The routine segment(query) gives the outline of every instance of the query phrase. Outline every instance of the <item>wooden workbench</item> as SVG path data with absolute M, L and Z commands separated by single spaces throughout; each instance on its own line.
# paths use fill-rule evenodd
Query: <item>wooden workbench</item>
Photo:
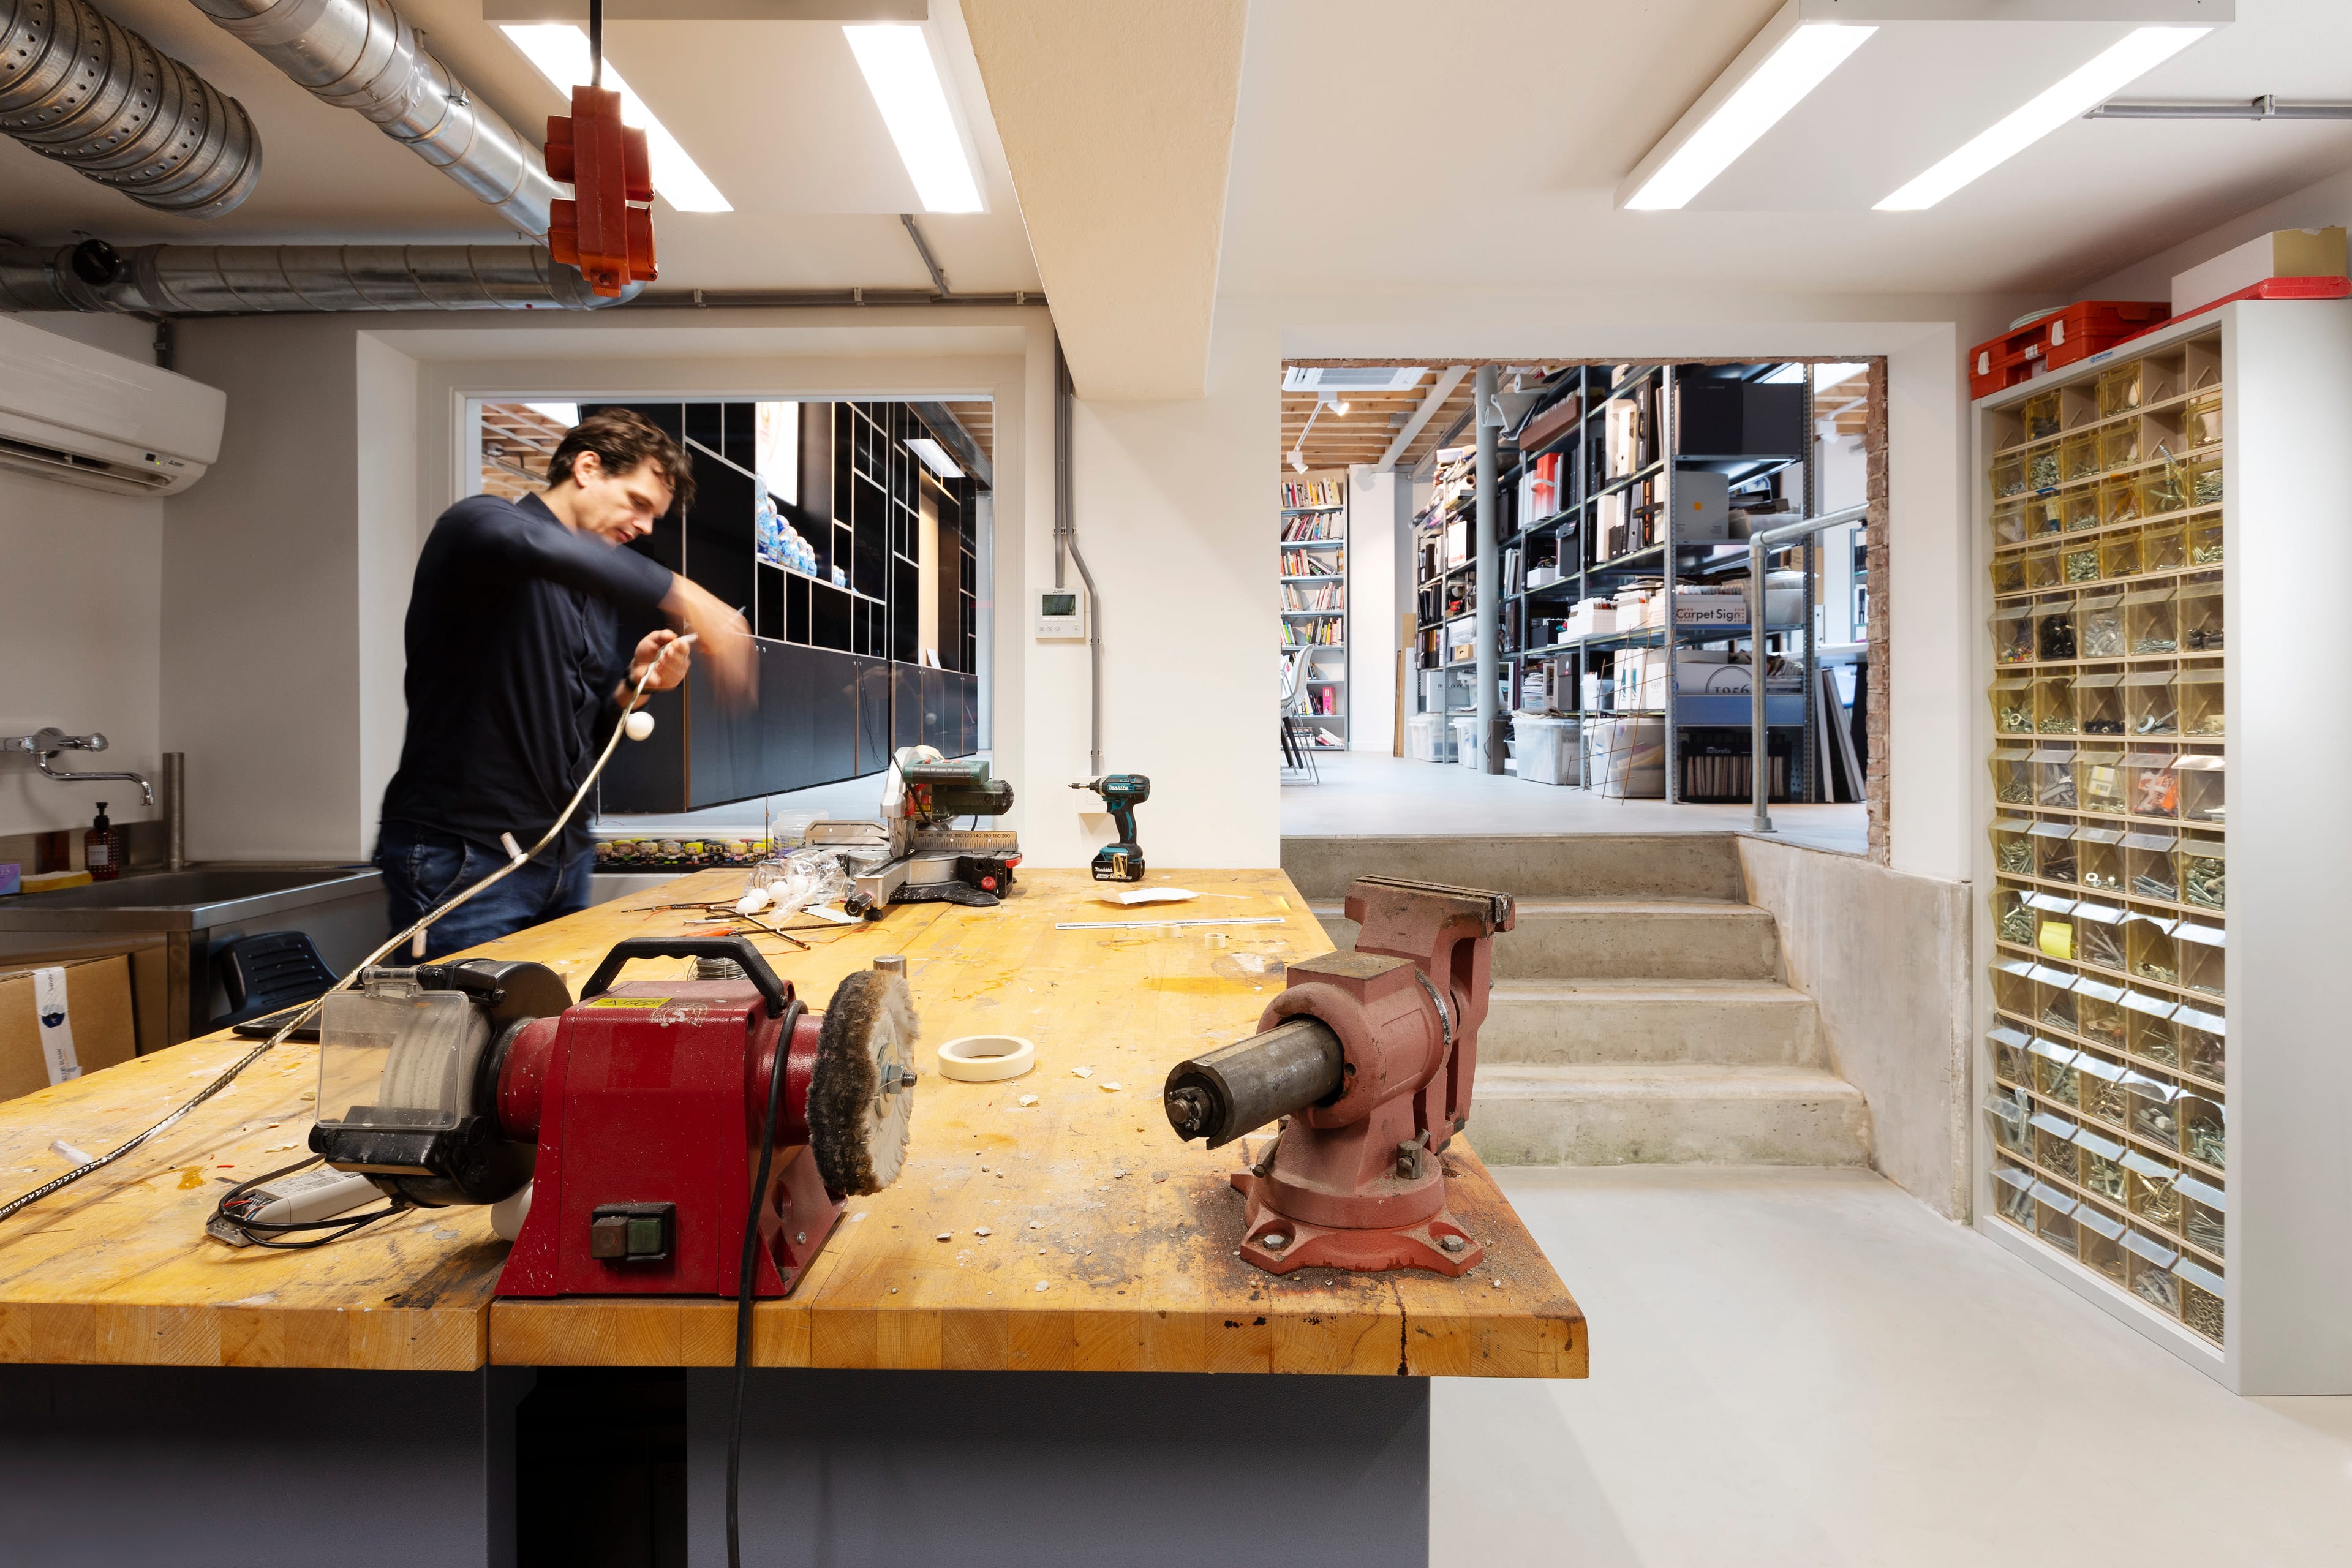
M 820 1008 L 842 975 L 888 952 L 907 954 L 924 1038 L 909 1161 L 890 1190 L 857 1201 L 793 1298 L 756 1308 L 755 1361 L 781 1367 L 1582 1376 L 1588 1343 L 1578 1307 L 1462 1138 L 1447 1154 L 1454 1212 L 1488 1247 L 1486 1263 L 1459 1281 L 1411 1271 L 1365 1277 L 1318 1269 L 1273 1279 L 1234 1256 L 1243 1201 L 1225 1180 L 1241 1152 L 1181 1144 L 1165 1123 L 1158 1089 L 1175 1060 L 1248 1034 L 1289 961 L 1328 949 L 1322 929 L 1280 871 L 1192 871 L 1152 879 L 1201 892 L 1192 903 L 1119 910 L 1079 871 L 1036 871 L 997 910 L 904 905 L 876 924 L 809 933 L 810 952 L 760 937 L 774 968 Z M 437 1370 L 503 1365 L 719 1366 L 732 1361 L 733 1304 L 718 1299 L 492 1301 L 504 1254 L 481 1209 L 422 1211 L 310 1252 L 235 1249 L 204 1238 L 203 1225 L 225 1184 L 305 1157 L 315 1089 L 316 1047 L 288 1044 L 149 1146 L 0 1226 L 0 1362 Z M 51 1141 L 104 1152 L 201 1086 L 249 1044 L 217 1035 L 0 1106 L 0 1191 L 19 1192 L 70 1165 Z M 614 941 L 688 931 L 698 912 L 661 907 L 734 892 L 740 875 L 714 870 L 556 921 L 478 951 L 547 963 L 576 987 Z M 982 1031 L 1034 1039 L 1038 1064 L 1016 1081 L 966 1085 L 938 1075 L 930 1047 Z M 1057 921 L 1212 918 L 1277 915 L 1280 925 L 1060 931 Z M 635 963 L 623 978 L 667 978 L 690 967 L 682 960 Z

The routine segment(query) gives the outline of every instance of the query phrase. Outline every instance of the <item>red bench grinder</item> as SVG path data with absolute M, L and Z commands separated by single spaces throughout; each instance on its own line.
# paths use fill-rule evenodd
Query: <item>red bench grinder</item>
M 323 1016 L 319 1114 L 310 1146 L 338 1169 L 366 1173 L 386 1193 L 428 1206 L 499 1203 L 533 1183 L 531 1202 L 497 1289 L 499 1296 L 738 1294 L 754 1176 L 767 1144 L 770 1180 L 760 1200 L 752 1295 L 786 1295 L 839 1220 L 845 1196 L 878 1191 L 896 1176 L 908 1143 L 917 1026 L 905 978 L 877 967 L 845 977 L 824 1015 L 810 1014 L 744 938 L 632 938 L 610 950 L 573 1005 L 562 980 L 539 963 L 486 961 L 369 971 L 360 990 L 331 994 Z M 726 977 L 611 984 L 629 958 L 696 957 Z
M 1344 912 L 1362 927 L 1354 949 L 1289 965 L 1287 988 L 1265 1010 L 1255 1037 L 1177 1065 L 1164 1087 L 1164 1107 L 1179 1136 L 1217 1147 L 1280 1117 L 1282 1131 L 1266 1155 L 1231 1180 L 1248 1198 L 1241 1256 L 1276 1275 L 1314 1266 L 1366 1270 L 1423 1268 L 1455 1277 L 1482 1259 L 1483 1250 L 1448 1211 L 1441 1152 L 1468 1121 L 1476 1058 L 1476 1032 L 1488 1008 L 1492 936 L 1515 923 L 1509 894 L 1367 876 L 1349 886 Z

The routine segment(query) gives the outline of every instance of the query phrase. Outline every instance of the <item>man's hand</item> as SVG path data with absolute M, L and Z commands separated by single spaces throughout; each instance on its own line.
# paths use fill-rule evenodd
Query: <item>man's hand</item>
M 635 706 L 635 696 L 641 679 L 647 692 L 669 690 L 685 680 L 690 663 L 692 644 L 682 640 L 679 634 L 667 628 L 649 633 L 634 650 L 625 678 L 616 696 L 625 708 Z
M 723 703 L 731 708 L 748 707 L 757 695 L 757 648 L 743 616 L 685 576 L 677 575 L 660 607 L 696 638 L 702 654 L 709 659 L 713 683 Z M 638 652 L 643 655 L 646 647 L 641 643 Z

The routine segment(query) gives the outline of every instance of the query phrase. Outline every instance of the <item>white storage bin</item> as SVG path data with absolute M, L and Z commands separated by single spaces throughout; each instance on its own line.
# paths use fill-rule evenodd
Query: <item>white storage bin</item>
M 1618 798 L 1663 798 L 1664 791 L 1664 742 L 1663 721 L 1655 718 L 1610 720 L 1585 726 L 1585 779 L 1602 795 Z
M 1579 727 L 1577 720 L 1517 712 L 1513 717 L 1515 753 L 1518 778 L 1529 782 L 1556 785 L 1578 784 L 1582 780 Z
M 1485 749 L 1480 741 L 1478 719 L 1474 715 L 1469 717 L 1455 717 L 1451 720 L 1454 743 L 1454 759 L 1462 765 L 1484 772 L 1486 768 Z
M 1444 715 L 1436 712 L 1408 716 L 1408 754 L 1411 760 L 1436 763 L 1452 762 L 1454 755 L 1454 734 Z

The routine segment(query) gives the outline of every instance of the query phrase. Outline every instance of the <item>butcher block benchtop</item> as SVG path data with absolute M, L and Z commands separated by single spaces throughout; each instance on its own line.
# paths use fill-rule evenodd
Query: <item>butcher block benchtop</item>
M 1082 870 L 1024 870 L 1015 896 L 993 910 L 927 903 L 892 908 L 881 922 L 805 932 L 811 952 L 755 932 L 756 945 L 812 1008 L 823 1008 L 840 977 L 885 953 L 905 954 L 922 1030 L 911 1149 L 894 1185 L 856 1200 L 793 1296 L 755 1308 L 754 1361 L 780 1367 L 1584 1376 L 1588 1345 L 1581 1312 L 1470 1147 L 1458 1137 L 1444 1155 L 1453 1212 L 1487 1249 L 1465 1279 L 1307 1269 L 1274 1279 L 1238 1258 L 1243 1199 L 1226 1181 L 1243 1151 L 1180 1143 L 1160 1107 L 1160 1085 L 1178 1059 L 1249 1035 L 1289 963 L 1329 949 L 1323 929 L 1280 870 L 1155 872 L 1151 882 L 1193 889 L 1192 901 L 1119 910 Z M 204 1237 L 205 1223 L 226 1186 L 303 1158 L 315 1106 L 317 1047 L 289 1043 L 258 1060 L 236 1084 L 143 1148 L 0 1225 L 0 1363 L 448 1370 L 509 1365 L 710 1366 L 732 1363 L 734 1304 L 711 1298 L 493 1300 L 506 1252 L 483 1208 L 419 1210 L 310 1251 L 233 1248 Z M 252 1044 L 221 1033 L 0 1105 L 0 1201 L 70 1168 L 53 1141 L 95 1154 L 115 1147 L 200 1088 Z M 740 873 L 708 870 L 484 946 L 474 954 L 546 963 L 576 989 L 620 939 L 719 931 L 671 904 L 734 896 Z M 936 1072 L 938 1043 L 985 1032 L 1034 1040 L 1036 1066 L 1009 1082 L 963 1084 Z M 1059 922 L 1278 918 L 1280 923 L 1064 931 Z M 623 980 L 677 977 L 692 961 L 635 961 Z

